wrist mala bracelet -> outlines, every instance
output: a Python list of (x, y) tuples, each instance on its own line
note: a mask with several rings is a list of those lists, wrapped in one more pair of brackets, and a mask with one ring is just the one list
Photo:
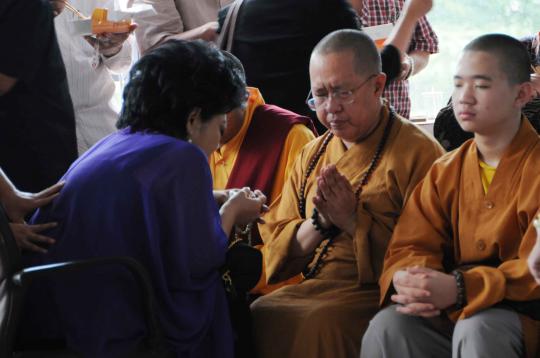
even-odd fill
[(457, 295), (456, 302), (455, 306), (458, 310), (463, 308), (465, 306), (466, 300), (466, 296), (464, 279), (463, 274), (460, 270), (455, 270), (450, 273), (455, 277), (457, 288)]
[(316, 230), (325, 238), (328, 238), (336, 236), (340, 233), (340, 229), (334, 225), (333, 225), (328, 228), (324, 228), (321, 224), (319, 220), (319, 214), (318, 210), (314, 207), (313, 212), (311, 217), (311, 221)]

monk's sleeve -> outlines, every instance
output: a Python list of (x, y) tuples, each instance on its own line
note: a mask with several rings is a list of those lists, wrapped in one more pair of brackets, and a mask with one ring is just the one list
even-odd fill
[(277, 198), (281, 193), (285, 182), (294, 168), (294, 164), (301, 151), (304, 146), (315, 138), (314, 133), (303, 124), (297, 124), (292, 126), (285, 141), (279, 161), (277, 173), (275, 177), (274, 185), (273, 185), (271, 198)]
[(289, 278), (301, 272), (310, 259), (310, 256), (302, 257), (291, 257), (290, 253), (292, 244), (296, 236), (299, 227), (305, 219), (301, 217), (298, 206), (299, 200), (298, 194), (303, 178), (303, 163), (306, 156), (306, 150), (304, 149), (295, 161), (291, 174), (285, 184), (281, 195), (272, 204), (268, 213), (264, 215), (265, 224), (259, 225), (259, 230), (264, 243), (266, 252), (265, 259), (265, 266), (268, 282), (273, 283), (279, 282)]
[(467, 318), (479, 311), (492, 306), (504, 300), (517, 301), (527, 301), (540, 299), (540, 287), (535, 281), (528, 269), (527, 263), (527, 259), (536, 241), (536, 235), (534, 225), (529, 225), (520, 245), (517, 258), (506, 261), (497, 267), (479, 266), (469, 270), (463, 273), (465, 284), (467, 304), (459, 314), (459, 318)]
[(426, 176), (413, 191), (396, 226), (384, 260), (383, 272), (379, 281), (381, 289), (381, 303), (385, 301), (393, 289), (392, 280), (395, 272), (411, 266), (427, 267), (437, 270), (442, 270), (443, 254), (450, 241), (450, 231), (448, 215), (443, 208), (442, 202), (436, 184), (436, 179), (438, 175), (437, 165), (431, 168)]

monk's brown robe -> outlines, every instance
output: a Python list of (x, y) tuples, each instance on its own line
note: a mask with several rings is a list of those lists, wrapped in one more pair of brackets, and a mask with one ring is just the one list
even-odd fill
[[(377, 281), (382, 269), (382, 260), (393, 229), (400, 214), (405, 201), (432, 164), (444, 152), (437, 142), (425, 134), (413, 124), (396, 116), (380, 162), (361, 194), (357, 212), (358, 225), (354, 237), (344, 233), (336, 237), (324, 260), (322, 267), (317, 275), (296, 285), (285, 287), (259, 299), (252, 304), (257, 350), (260, 358), (315, 357), (358, 357), (361, 339), (369, 320), (377, 311), (379, 294)], [(259, 226), (268, 251), (266, 265), (269, 280), (282, 280), (297, 274), (309, 263), (313, 264), (313, 255), (302, 257), (293, 257), (290, 252), (290, 246), (303, 220), (298, 209), (299, 190), (309, 163), (321, 145), (322, 137), (311, 142), (304, 148), (284, 189), (281, 198), (276, 201), (264, 218), (267, 223)], [(388, 111), (384, 106), (382, 121), (368, 138), (347, 150), (339, 138), (333, 138), (306, 183), (306, 212), (309, 219), (313, 210), (312, 198), (316, 193), (316, 177), (323, 167), (333, 163), (350, 182), (354, 189), (358, 187), (363, 173), (368, 168), (381, 138), (388, 119)]]
[[(507, 300), (506, 304), (513, 305), (512, 301), (528, 301), (540, 299), (540, 288), (529, 273), (526, 260), (536, 240), (536, 231), (531, 223), (540, 207), (540, 138), (527, 120), (522, 120), (521, 127), (504, 154), (486, 194), (482, 185), (477, 148), (473, 140), (464, 143), (461, 147), (439, 159), (412, 195), (395, 230), (384, 264), (384, 271), (380, 280), (382, 299), (387, 298), (393, 289), (391, 285), (393, 275), (397, 270), (415, 265), (448, 272), (456, 268), (471, 265), (464, 273), (467, 303), (465, 307), (452, 315), (454, 319), (462, 319)], [(523, 324), (528, 356), (534, 356), (538, 343), (540, 322), (521, 315)]]

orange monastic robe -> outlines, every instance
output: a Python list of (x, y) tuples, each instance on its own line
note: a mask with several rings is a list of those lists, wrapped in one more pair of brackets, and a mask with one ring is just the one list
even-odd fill
[[(392, 232), (406, 200), (415, 186), (423, 177), (435, 159), (442, 155), (443, 151), (436, 141), (425, 134), (413, 124), (396, 116), (380, 162), (361, 194), (357, 214), (358, 225), (354, 238), (345, 233), (338, 236), (325, 256), (323, 265), (316, 276), (297, 285), (287, 286), (257, 300), (251, 305), (253, 316), (258, 358), (317, 357), (357, 357), (362, 336), (369, 320), (377, 311), (379, 294), (376, 282), (382, 270), (383, 257)], [(260, 226), (260, 231), (268, 251), (266, 265), (270, 280), (282, 280), (297, 274), (313, 259), (312, 255), (305, 257), (292, 257), (289, 249), (299, 227), (304, 220), (298, 211), (299, 190), (309, 163), (321, 145), (323, 138), (318, 138), (304, 148), (284, 189), (281, 198), (272, 204), (270, 212), (265, 215), (266, 224)], [(339, 138), (333, 137), (306, 184), (306, 211), (309, 221), (313, 208), (312, 199), (316, 192), (316, 177), (322, 167), (334, 163), (339, 171), (357, 188), (364, 172), (369, 166), (388, 120), (388, 110), (383, 106), (383, 119), (373, 133), (366, 139), (347, 150)]]
[[(457, 267), (465, 265), (475, 266), (464, 271), (467, 305), (453, 316), (460, 319), (468, 317), (503, 300), (526, 301), (540, 299), (540, 287), (529, 273), (526, 260), (536, 240), (535, 229), (531, 224), (540, 206), (540, 138), (527, 120), (522, 120), (521, 127), (500, 161), (486, 195), (482, 186), (477, 148), (474, 141), (470, 140), (438, 160), (412, 195), (394, 232), (384, 264), (384, 271), (380, 279), (381, 297), (386, 299), (393, 288), (391, 284), (394, 273), (398, 270), (415, 265), (448, 272)], [(522, 321), (526, 330), (526, 339), (534, 335), (537, 344), (540, 337), (533, 327), (540, 328), (540, 323), (523, 317)], [(528, 351), (531, 355), (536, 348), (528, 345)]]

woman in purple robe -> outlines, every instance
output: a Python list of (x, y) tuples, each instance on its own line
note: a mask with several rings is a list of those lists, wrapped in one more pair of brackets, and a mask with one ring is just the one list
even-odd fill
[[(232, 193), (219, 209), (212, 193), (212, 183), (206, 156), (216, 149), (226, 124), (226, 113), (243, 103), (246, 95), (244, 83), (219, 51), (201, 42), (187, 42), (172, 40), (149, 52), (133, 67), (124, 95), (124, 104), (118, 124), (119, 131), (103, 139), (74, 163), (63, 177), (66, 183), (58, 198), (35, 215), (33, 222), (58, 222), (58, 226), (46, 233), (57, 240), (45, 253), (26, 257), (28, 264), (43, 264), (60, 261), (110, 256), (131, 256), (141, 262), (150, 273), (157, 302), (158, 316), (168, 348), (176, 357), (233, 357), (233, 340), (226, 298), (219, 270), (223, 264), (229, 235), (234, 224), (243, 225), (259, 218), (266, 197), (245, 189)], [(105, 267), (57, 281), (48, 281), (31, 291), (25, 310), (25, 317), (20, 336), (22, 341), (41, 339), (62, 339), (67, 347), (90, 357), (123, 356), (136, 349), (146, 332), (137, 285), (129, 273), (117, 267)]]

